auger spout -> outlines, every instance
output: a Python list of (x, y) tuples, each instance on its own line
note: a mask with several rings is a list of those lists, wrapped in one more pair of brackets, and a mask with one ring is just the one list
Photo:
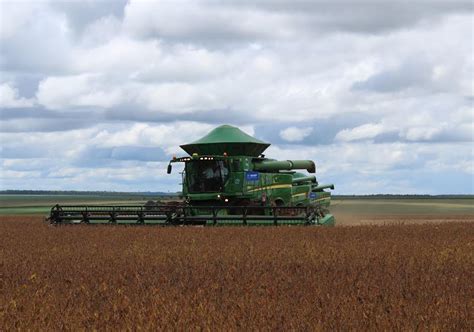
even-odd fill
[(318, 185), (313, 187), (312, 190), (313, 191), (322, 191), (324, 189), (330, 189), (334, 190), (334, 184), (328, 184), (324, 185)]
[(315, 173), (316, 167), (314, 162), (310, 160), (290, 160), (282, 161), (266, 160), (264, 161), (258, 162), (254, 164), (254, 170), (263, 171), (269, 171), (292, 170), (306, 170), (310, 173)]
[(316, 177), (314, 176), (309, 176), (305, 177), (293, 178), (292, 181), (293, 184), (297, 184), (307, 182), (313, 182), (311, 183), (316, 184)]

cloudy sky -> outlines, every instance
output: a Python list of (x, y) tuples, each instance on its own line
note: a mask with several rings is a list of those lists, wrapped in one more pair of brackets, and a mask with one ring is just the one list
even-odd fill
[(336, 194), (399, 193), (474, 193), (473, 5), (471, 1), (337, 1), (260, 0), (256, 1), (17, 1), (0, 1), (0, 189), (51, 189), (137, 191), (179, 191), (179, 174), (165, 175), (166, 164), (173, 154), (184, 155), (177, 145), (197, 139), (219, 124), (232, 124), (261, 139), (273, 143), (266, 155), (280, 159), (314, 159), (317, 165), (319, 181), (336, 183)]

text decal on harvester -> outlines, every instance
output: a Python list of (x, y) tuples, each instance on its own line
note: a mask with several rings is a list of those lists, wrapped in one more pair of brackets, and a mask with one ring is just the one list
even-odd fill
[(259, 179), (259, 172), (253, 171), (249, 171), (245, 172), (245, 177), (246, 181), (258, 181)]

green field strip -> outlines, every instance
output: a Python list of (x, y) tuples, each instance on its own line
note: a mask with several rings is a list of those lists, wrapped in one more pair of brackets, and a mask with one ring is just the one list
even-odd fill
[[(474, 199), (459, 198), (459, 199), (448, 198), (424, 199), (335, 199), (329, 208), (337, 220), (337, 214), (346, 215), (434, 215), (474, 215)], [(48, 215), (52, 207), (57, 204), (82, 205), (94, 206), (95, 205), (109, 205), (113, 206), (132, 205), (143, 205), (146, 201), (136, 197), (116, 197), (69, 195), (0, 195), (0, 215), (8, 216), (15, 215)]]

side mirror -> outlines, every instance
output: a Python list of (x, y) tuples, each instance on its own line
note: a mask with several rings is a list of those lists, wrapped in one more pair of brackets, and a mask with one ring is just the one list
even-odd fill
[(172, 170), (172, 166), (171, 163), (170, 163), (167, 168), (167, 174), (171, 174)]

